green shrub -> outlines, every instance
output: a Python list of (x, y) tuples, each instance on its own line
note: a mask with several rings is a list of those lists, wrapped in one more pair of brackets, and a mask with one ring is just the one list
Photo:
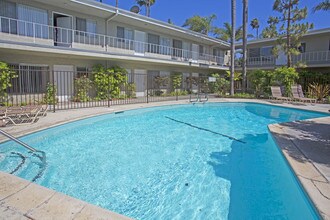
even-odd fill
[(299, 78), (299, 75), (295, 68), (289, 67), (279, 67), (281, 68), (276, 68), (274, 72), (274, 79), (282, 84), (285, 88), (284, 96), (290, 97), (291, 95), (292, 97), (291, 90), (291, 86), (293, 86)]
[(239, 98), (246, 98), (251, 99), (255, 98), (255, 95), (254, 94), (244, 93), (236, 93), (232, 96), (230, 97)]
[(120, 87), (126, 84), (127, 80), (127, 72), (125, 69), (118, 66), (110, 67), (111, 68), (106, 68), (101, 65), (97, 65), (93, 67), (93, 71), (92, 80), (96, 88), (96, 100), (105, 100), (111, 98), (119, 98), (120, 94)]
[(92, 87), (92, 82), (89, 78), (84, 75), (85, 76), (79, 77), (81, 78), (76, 78), (74, 82), (75, 88), (75, 92), (74, 101), (79, 102), (86, 102), (90, 100), (89, 94), (88, 93), (89, 91)]
[(135, 98), (136, 96), (136, 87), (135, 83), (128, 83), (127, 86), (127, 97), (130, 98)]
[(43, 99), (43, 103), (46, 104), (53, 105), (58, 103), (58, 101), (56, 97), (57, 89), (58, 88), (54, 85), (48, 82), (46, 88), (46, 93), (44, 95)]
[(188, 91), (174, 91), (176, 92), (172, 92), (168, 95), (170, 96), (174, 96), (178, 95), (179, 96), (183, 96), (188, 95)]
[(270, 95), (270, 86), (272, 83), (273, 77), (273, 73), (270, 71), (260, 70), (256, 70), (248, 74), (248, 78), (250, 82), (251, 82), (255, 93), (255, 97), (259, 98), (261, 95), (268, 96)]
[(7, 89), (11, 87), (12, 87), (11, 80), (14, 78), (18, 77), (15, 72), (16, 71), (12, 71), (8, 65), (9, 64), (3, 63), (5, 62), (0, 62), (0, 105), (6, 105), (8, 104), (7, 95)]
[(308, 93), (310, 97), (315, 98), (320, 101), (321, 101), (328, 96), (329, 96), (330, 90), (330, 86), (328, 85), (324, 85), (316, 83), (313, 83), (308, 86)]
[(326, 103), (330, 104), (330, 96), (327, 96), (326, 99)]
[(180, 73), (172, 73), (171, 76), (172, 86), (174, 90), (175, 90), (181, 87), (182, 81), (182, 74)]
[(222, 96), (227, 95), (225, 94), (229, 93), (230, 87), (230, 81), (224, 78), (220, 78), (218, 81), (219, 85), (220, 85), (217, 92), (216, 93), (217, 95)]
[(165, 93), (161, 90), (156, 90), (154, 93), (155, 96), (161, 96)]

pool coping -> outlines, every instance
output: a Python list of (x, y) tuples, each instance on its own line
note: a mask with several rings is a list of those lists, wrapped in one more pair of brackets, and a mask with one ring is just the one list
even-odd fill
[(268, 125), (269, 130), (286, 161), (297, 178), (303, 189), (323, 219), (330, 220), (330, 182), (329, 171), (330, 157), (327, 164), (324, 165), (315, 158), (315, 151), (319, 151), (316, 155), (322, 153), (324, 158), (330, 154), (330, 139), (323, 139), (326, 141), (319, 141), (315, 145), (315, 137), (321, 138), (330, 136), (329, 134), (329, 130), (325, 129), (317, 134), (313, 133), (313, 126), (317, 126), (321, 124), (324, 124), (330, 128), (330, 117), (321, 117), (323, 118), (310, 119), (306, 120)]
[(0, 207), (1, 219), (45, 219), (46, 216), (58, 219), (72, 219), (76, 220), (89, 219), (104, 219), (125, 220), (129, 220), (130, 218), (88, 203), (42, 186), (36, 184), (24, 179), (0, 171)]
[[(9, 217), (27, 219), (31, 218), (30, 213), (41, 213), (51, 216), (54, 210), (65, 213), (72, 217), (71, 212), (75, 213), (79, 216), (71, 219), (87, 219), (91, 218), (104, 219), (129, 219), (129, 218), (101, 208), (52, 190), (7, 173), (0, 171), (0, 213)], [(181, 100), (179, 101), (156, 102), (150, 103), (142, 103), (118, 106), (111, 106), (111, 108), (103, 107), (88, 109), (62, 110), (55, 113), (47, 113), (50, 115), (45, 118), (41, 118), (39, 122), (30, 125), (26, 127), (15, 126), (0, 128), (17, 137), (23, 136), (43, 130), (71, 122), (105, 114), (151, 107), (166, 106), (188, 104), (188, 100)], [(328, 113), (327, 111), (330, 107), (323, 108), (311, 105), (298, 106), (290, 104), (276, 103), (271, 103), (266, 100), (244, 99), (237, 99), (220, 98), (216, 99), (210, 99), (209, 102), (214, 103), (226, 103), (230, 102), (235, 103), (240, 102), (249, 103), (264, 104), (297, 109), (317, 112)], [(54, 194), (59, 202), (50, 203), (45, 201), (28, 210), (24, 209), (26, 213), (19, 209), (23, 204), (36, 204), (35, 199), (30, 193), (26, 193), (13, 200), (23, 189), (30, 189), (27, 191), (35, 191), (36, 196), (49, 193), (50, 192)], [(80, 210), (85, 212), (76, 212), (73, 206), (73, 211), (67, 207), (62, 208), (59, 201), (74, 201), (71, 203), (80, 204), (77, 206), (84, 207)], [(64, 115), (68, 114), (72, 116), (73, 111), (77, 114), (70, 118)], [(0, 136), (0, 143), (6, 141), (6, 139)], [(59, 120), (55, 115), (62, 115)], [(52, 122), (47, 121), (47, 117), (51, 117), (50, 120)], [(41, 207), (47, 207), (42, 210)], [(14, 190), (17, 186), (19, 189)], [(11, 191), (10, 195), (6, 194)], [(4, 197), (3, 198), (3, 194), (8, 196)], [(13, 203), (8, 203), (9, 200)], [(85, 114), (81, 112), (86, 111)], [(20, 188), (19, 186), (25, 186)]]

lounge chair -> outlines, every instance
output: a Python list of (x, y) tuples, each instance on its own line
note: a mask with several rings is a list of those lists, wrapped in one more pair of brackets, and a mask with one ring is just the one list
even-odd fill
[(8, 119), (8, 121), (15, 125), (20, 125), (28, 123), (34, 123), (38, 118), (39, 112), (42, 110), (38, 107), (37, 106), (33, 107), (8, 107), (5, 113), (5, 119)]
[(7, 123), (6, 116), (5, 117), (6, 113), (6, 107), (0, 107), (0, 127), (5, 127)]
[(287, 97), (285, 97), (282, 95), (281, 88), (278, 86), (271, 86), (271, 90), (272, 96), (270, 98), (277, 100), (290, 101), (291, 101), (291, 98)]
[(303, 94), (302, 89), (299, 94), (299, 87), (297, 86), (293, 86), (292, 85), (291, 90), (293, 97), (294, 100), (304, 102), (308, 102), (312, 103), (312, 102), (316, 103), (317, 100), (312, 98), (308, 98), (302, 97), (300, 97), (304, 95)]

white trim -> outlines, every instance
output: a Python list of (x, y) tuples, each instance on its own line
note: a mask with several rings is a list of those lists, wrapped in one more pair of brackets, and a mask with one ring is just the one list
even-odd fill
[(52, 20), (51, 26), (55, 27), (54, 24), (54, 14), (65, 15), (63, 16), (71, 17), (71, 23), (72, 21), (71, 25), (72, 25), (71, 29), (74, 30), (75, 30), (74, 23), (74, 16), (72, 15), (67, 14), (55, 11), (52, 11), (52, 15), (51, 22)]
[(51, 67), (49, 65), (45, 64), (36, 64), (24, 63), (20, 63), (17, 65), (21, 66), (25, 66), (40, 67)]
[(186, 34), (195, 37), (203, 39), (207, 41), (219, 44), (229, 47), (229, 43), (228, 43), (224, 41), (201, 34), (200, 33), (191, 31), (187, 29), (182, 28), (178, 26), (170, 25), (162, 21), (158, 21), (158, 20), (146, 17), (141, 15), (135, 14), (125, 10), (119, 10), (114, 8), (113, 10), (109, 9), (106, 9), (111, 7), (111, 6), (103, 4), (104, 6), (108, 7), (107, 8), (96, 5), (94, 4), (101, 4), (103, 3), (93, 2), (88, 3), (78, 0), (70, 0), (70, 2), (86, 6), (105, 11), (112, 13), (116, 13), (116, 14), (146, 23), (148, 23), (157, 26)]

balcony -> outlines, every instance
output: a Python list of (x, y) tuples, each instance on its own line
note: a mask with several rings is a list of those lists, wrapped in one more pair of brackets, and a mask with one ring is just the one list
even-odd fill
[[(307, 52), (292, 56), (292, 63), (294, 64), (298, 64), (298, 63), (314, 67), (319, 67), (330, 66), (330, 51), (310, 51), (312, 52)], [(248, 57), (247, 60), (247, 66), (251, 68), (256, 68), (260, 67), (265, 68), (273, 68), (277, 66), (286, 65), (287, 60), (286, 56), (277, 58), (274, 56), (261, 56), (259, 57)], [(242, 63), (240, 59), (236, 62), (236, 66), (241, 67)]]
[(299, 54), (292, 57), (292, 62), (295, 64), (300, 63), (305, 64), (308, 66), (330, 66), (330, 50), (326, 51), (312, 51)]
[(111, 54), (118, 54), (144, 57), (174, 61), (185, 62), (202, 66), (224, 66), (224, 59), (223, 57), (200, 53), (188, 50), (143, 42), (109, 36), (70, 29), (63, 28), (24, 21), (0, 16), (0, 39), (10, 41), (25, 43), (31, 43), (39, 45), (51, 46), (77, 49), (95, 52), (105, 52)]
[[(262, 56), (258, 57), (248, 57), (247, 60), (247, 67), (253, 68), (258, 67), (274, 67), (275, 65), (276, 57), (272, 56)], [(242, 65), (242, 60), (236, 60), (235, 64), (237, 67), (241, 67)]]

